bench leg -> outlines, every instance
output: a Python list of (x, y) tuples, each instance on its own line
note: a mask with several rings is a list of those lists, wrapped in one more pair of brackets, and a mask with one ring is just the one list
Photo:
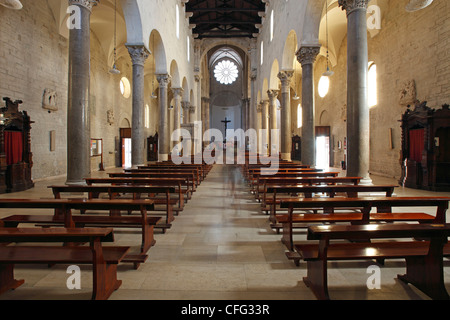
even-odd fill
[(289, 251), (294, 251), (293, 242), (292, 228), (292, 224), (290, 223), (282, 223), (282, 240), (281, 238), (282, 243), (286, 246)]
[(328, 291), (327, 270), (327, 261), (318, 260), (316, 261), (307, 261), (307, 277), (303, 278), (304, 283), (312, 290), (318, 300), (330, 300)]
[(24, 283), (24, 280), (15, 280), (14, 277), (14, 265), (12, 264), (6, 264), (4, 265), (0, 265), (0, 294), (2, 294), (6, 292), (7, 291), (16, 289)]
[(155, 226), (146, 224), (142, 226), (142, 236), (141, 253), (144, 254), (157, 242), (154, 238), (154, 227)]
[(107, 300), (114, 291), (118, 289), (121, 285), (122, 281), (117, 279), (117, 265), (113, 264), (108, 264), (104, 261), (103, 252), (100, 241), (95, 241), (91, 246), (93, 254), (93, 287), (92, 300)]
[(423, 257), (406, 257), (406, 265), (407, 273), (404, 275), (398, 275), (399, 279), (406, 283), (410, 283), (426, 294), (431, 298), (435, 300), (449, 300), (450, 297), (445, 287), (443, 272), (443, 260), (442, 255), (440, 258), (428, 255)]

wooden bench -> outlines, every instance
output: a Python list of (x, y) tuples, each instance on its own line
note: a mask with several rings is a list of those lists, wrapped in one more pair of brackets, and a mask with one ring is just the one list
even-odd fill
[[(294, 247), (307, 263), (307, 276), (303, 279), (305, 283), (313, 292), (318, 299), (329, 299), (327, 272), (328, 268), (327, 261), (346, 260), (361, 260), (406, 258), (406, 274), (397, 277), (404, 282), (412, 284), (433, 299), (450, 299), (445, 287), (443, 271), (443, 256), (450, 256), (450, 244), (447, 243), (447, 239), (450, 234), (450, 224), (378, 224), (376, 225), (343, 225), (313, 226), (308, 229), (307, 240), (319, 240), (319, 244), (299, 244)], [(345, 239), (388, 239), (387, 241), (375, 242), (332, 243), (332, 240), (342, 240)], [(393, 238), (417, 238), (426, 239), (429, 241), (392, 241)]]
[(260, 201), (265, 195), (268, 186), (273, 185), (295, 185), (299, 184), (304, 185), (333, 185), (344, 184), (359, 185), (361, 177), (296, 177), (292, 178), (274, 177), (266, 177), (260, 176), (258, 179), (257, 185), (255, 189), (255, 198)]
[[(0, 208), (21, 209), (54, 209), (54, 215), (46, 214), (42, 215), (32, 214), (26, 215), (22, 214), (14, 215), (1, 219), (6, 227), (16, 227), (20, 224), (51, 224), (62, 225), (67, 228), (71, 228), (85, 226), (98, 226), (107, 227), (112, 226), (126, 228), (137, 228), (141, 229), (141, 242), (140, 253), (127, 255), (123, 262), (129, 262), (134, 264), (135, 268), (138, 268), (140, 263), (145, 262), (148, 257), (146, 253), (156, 242), (154, 238), (154, 227), (159, 221), (161, 217), (147, 217), (147, 210), (153, 210), (154, 206), (153, 201), (144, 199), (140, 200), (94, 199), (0, 199)], [(117, 216), (101, 215), (97, 216), (93, 215), (73, 215), (71, 210), (109, 211), (114, 209), (121, 210), (131, 210), (140, 212), (140, 216)]]
[(164, 172), (148, 171), (146, 172), (136, 172), (108, 173), (109, 177), (116, 178), (158, 178), (162, 179), (169, 178), (183, 178), (187, 179), (190, 189), (194, 192), (196, 191), (197, 181), (193, 173), (191, 172), (182, 173), (178, 172)]
[[(173, 220), (174, 220), (173, 211), (174, 206), (177, 205), (177, 201), (170, 198), (170, 194), (176, 192), (175, 187), (163, 187), (139, 185), (80, 185), (65, 185), (61, 186), (47, 186), (51, 188), (54, 195), (55, 199), (61, 199), (61, 194), (66, 193), (87, 193), (87, 199), (98, 199), (101, 193), (107, 193), (110, 199), (117, 199), (123, 194), (132, 194), (134, 199), (141, 199), (141, 194), (149, 194), (155, 205), (159, 204), (165, 205), (165, 221), (162, 220), (153, 227), (162, 229), (163, 232), (170, 227)], [(114, 216), (121, 216), (120, 211), (114, 208), (109, 215)], [(165, 195), (165, 199), (155, 199), (152, 194), (158, 194), (161, 193)], [(130, 214), (132, 210), (127, 210), (128, 214)], [(82, 210), (82, 214), (86, 213)], [(154, 210), (157, 210), (155, 206)]]
[(188, 173), (193, 174), (194, 180), (195, 181), (197, 186), (199, 185), (204, 178), (202, 173), (201, 168), (198, 167), (186, 168), (168, 167), (149, 166), (147, 167), (135, 169), (124, 169), (125, 174), (126, 173), (145, 173), (157, 172), (180, 173)]
[[(277, 207), (281, 202), (283, 200), (289, 198), (299, 198), (298, 194), (302, 194), (304, 198), (312, 198), (314, 194), (327, 194), (328, 197), (333, 198), (338, 194), (344, 193), (346, 197), (355, 198), (360, 194), (365, 193), (381, 193), (386, 197), (391, 197), (393, 194), (396, 186), (392, 185), (318, 185), (314, 186), (306, 185), (266, 185), (262, 200), (263, 210), (269, 210), (270, 212), (269, 220), (271, 223), (271, 227), (279, 232), (279, 230), (283, 227), (277, 217)], [(333, 213), (333, 208), (325, 208), (326, 213)], [(279, 194), (288, 194), (290, 197), (279, 198)], [(287, 215), (282, 215), (281, 217), (282, 221), (287, 221)], [(272, 197), (268, 198), (267, 194), (272, 194)], [(290, 196), (291, 194), (295, 194), (295, 196)]]
[[(14, 264), (68, 264), (72, 265), (89, 264), (93, 265), (93, 287), (92, 300), (107, 300), (111, 294), (121, 286), (122, 281), (117, 279), (117, 266), (124, 258), (130, 248), (124, 247), (102, 246), (102, 242), (114, 242), (113, 231), (109, 228), (89, 228), (85, 229), (73, 228), (51, 228), (47, 229), (37, 228), (0, 228), (0, 243), (34, 243), (20, 246), (9, 245), (0, 247), (0, 294), (19, 287), (23, 284), (25, 280), (15, 280), (14, 275)], [(71, 243), (83, 243), (88, 242), (90, 246), (51, 246), (47, 244), (56, 242)], [(35, 243), (46, 243), (39, 246)]]
[(185, 201), (187, 201), (191, 198), (192, 192), (189, 184), (187, 179), (183, 178), (86, 178), (85, 180), (87, 185), (105, 184), (114, 185), (139, 185), (162, 186), (173, 186), (177, 188), (178, 193), (179, 205), (179, 210), (183, 209)]
[[(278, 221), (283, 224), (283, 236), (282, 241), (290, 251), (285, 254), (298, 265), (299, 256), (294, 252), (294, 245), (292, 227), (293, 223), (326, 223), (347, 222), (355, 224), (368, 224), (372, 222), (377, 222), (414, 221), (424, 223), (445, 223), (446, 219), (446, 212), (450, 198), (446, 197), (359, 197), (357, 198), (309, 198), (285, 199), (281, 201), (281, 207), (288, 208), (288, 214), (284, 216), (277, 216)], [(302, 209), (317, 208), (321, 209), (328, 208), (344, 208), (356, 208), (362, 212), (345, 213), (317, 214), (293, 214), (293, 209), (298, 208)], [(392, 207), (436, 207), (436, 216), (423, 213), (393, 212)], [(374, 208), (379, 208), (379, 212), (375, 213), (370, 211)]]

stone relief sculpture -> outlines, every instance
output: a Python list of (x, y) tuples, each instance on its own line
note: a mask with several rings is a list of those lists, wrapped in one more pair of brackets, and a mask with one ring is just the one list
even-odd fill
[(115, 119), (115, 115), (113, 110), (108, 110), (107, 113), (107, 120), (108, 124), (112, 125), (113, 124), (114, 124)]
[(413, 105), (417, 102), (417, 98), (416, 85), (414, 80), (411, 80), (404, 83), (403, 87), (400, 91), (399, 98), (399, 104), (404, 107), (408, 106), (409, 105)]
[(43, 94), (43, 98), (42, 107), (47, 110), (52, 111), (58, 111), (57, 99), (57, 95), (58, 96), (56, 91), (51, 89), (45, 89)]

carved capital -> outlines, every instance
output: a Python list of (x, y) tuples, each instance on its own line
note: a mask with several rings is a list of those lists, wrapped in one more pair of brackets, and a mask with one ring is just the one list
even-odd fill
[(157, 80), (159, 84), (160, 88), (167, 88), (171, 80), (171, 79), (170, 75), (166, 74), (160, 74), (156, 75)]
[(145, 62), (145, 61), (148, 57), (150, 53), (149, 52), (143, 45), (126, 45), (127, 48), (132, 60), (132, 65), (137, 65), (144, 66)]
[(189, 106), (189, 110), (191, 113), (195, 113), (196, 111), (196, 106), (191, 105)]
[(281, 88), (282, 92), (288, 92), (288, 91), (290, 87), (290, 83), (293, 76), (294, 72), (293, 70), (283, 70), (278, 73), (278, 78), (280, 79), (281, 83)]
[(206, 97), (202, 97), (202, 102), (206, 104), (209, 104), (210, 102), (210, 98)]
[(181, 88), (172, 88), (172, 91), (175, 99), (179, 97), (181, 97), (182, 93), (183, 93), (183, 89)]
[(260, 104), (257, 104), (256, 109), (258, 113), (261, 113), (263, 108), (262, 103), (258, 103)]
[(189, 109), (190, 107), (190, 102), (188, 101), (182, 101), (181, 104), (182, 108), (185, 109)]
[(268, 90), (267, 93), (269, 98), (269, 102), (275, 100), (278, 96), (279, 92), (276, 90)]
[(320, 51), (320, 45), (312, 45), (308, 46), (303, 46), (296, 52), (298, 62), (303, 66), (303, 65), (308, 64), (312, 64), (315, 62), (316, 58)]
[(346, 10), (347, 16), (355, 10), (360, 9), (368, 10), (367, 9), (369, 0), (338, 0), (338, 4), (342, 7), (342, 10)]
[(93, 6), (96, 6), (99, 2), (99, 0), (69, 0), (69, 6), (74, 5), (81, 6), (89, 10), (90, 11), (92, 11)]

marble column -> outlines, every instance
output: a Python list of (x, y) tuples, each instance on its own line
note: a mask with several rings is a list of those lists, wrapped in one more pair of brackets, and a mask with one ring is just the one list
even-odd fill
[(189, 101), (183, 101), (182, 100), (181, 105), (183, 109), (183, 117), (182, 124), (189, 124), (190, 122), (190, 105)]
[[(182, 88), (172, 88), (174, 103), (174, 130), (179, 130), (181, 127), (181, 97), (183, 90)], [(179, 141), (179, 139), (178, 139), (174, 141), (175, 146)]]
[(261, 102), (262, 110), (261, 115), (262, 129), (263, 131), (261, 135), (261, 154), (264, 155), (268, 155), (270, 139), (270, 130), (269, 117), (270, 119), (269, 112), (269, 100), (264, 100)]
[(168, 160), (168, 156), (170, 151), (170, 140), (169, 125), (168, 116), (169, 116), (168, 109), (168, 88), (170, 81), (170, 75), (166, 74), (157, 74), (157, 80), (159, 84), (160, 124), (159, 122), (159, 157), (158, 161), (160, 162)]
[(260, 121), (257, 119), (259, 118), (258, 111), (257, 94), (256, 79), (257, 81), (256, 71), (252, 71), (250, 79), (251, 83), (251, 95), (249, 109), (249, 117), (248, 121), (249, 129), (254, 129), (256, 132), (256, 141), (254, 141), (251, 138), (249, 142), (250, 146), (250, 150), (258, 150), (258, 138), (259, 132), (261, 128)]
[(269, 151), (271, 155), (280, 150), (279, 145), (279, 134), (277, 134), (278, 127), (277, 118), (278, 118), (277, 113), (277, 99), (279, 94), (277, 90), (268, 90), (269, 104), (269, 144), (270, 148)]
[(314, 71), (313, 66), (316, 58), (320, 50), (320, 45), (303, 45), (297, 53), (297, 58), (302, 67), (302, 115), (303, 119), (302, 134), (302, 163), (309, 166), (314, 167), (316, 164), (315, 131), (315, 112), (314, 89)]
[(262, 154), (262, 114), (263, 109), (262, 106), (262, 102), (256, 104), (255, 126), (255, 128), (257, 135), (257, 152), (258, 154)]
[(133, 71), (132, 86), (132, 162), (132, 166), (144, 165), (145, 161), (145, 127), (144, 123), (145, 105), (144, 65), (149, 55), (149, 53), (145, 46), (140, 44), (136, 45), (130, 44), (125, 44), (131, 57)]
[(291, 161), (292, 142), (291, 131), (291, 110), (290, 87), (290, 83), (293, 76), (294, 72), (293, 70), (282, 70), (278, 75), (278, 77), (281, 81), (281, 93), (282, 97), (281, 102), (281, 126), (280, 130), (281, 140), (281, 159), (284, 160)]
[(98, 1), (69, 0), (68, 4), (79, 7), (79, 24), (80, 28), (73, 28), (69, 30), (68, 71), (68, 95), (67, 124), (67, 179), (66, 184), (85, 184), (85, 178), (89, 178), (91, 173), (90, 166), (90, 115), (89, 106), (90, 84), (90, 19), (92, 8)]
[(202, 133), (203, 145), (204, 147), (208, 146), (210, 142), (210, 138), (209, 136), (205, 136), (205, 132), (207, 132), (210, 128), (210, 99), (207, 97), (202, 97), (202, 101), (203, 105), (202, 108), (203, 116), (204, 116), (202, 120), (203, 124), (203, 135)]
[(339, 0), (338, 3), (347, 14), (347, 123), (347, 176), (358, 176), (362, 177), (361, 183), (370, 185), (371, 181), (369, 174), (370, 146), (370, 123), (368, 101), (368, 56), (367, 33), (367, 8), (369, 0)]

